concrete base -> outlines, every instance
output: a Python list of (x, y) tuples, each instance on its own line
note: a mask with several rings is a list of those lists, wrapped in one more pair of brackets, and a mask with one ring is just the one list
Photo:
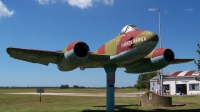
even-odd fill
[(141, 106), (156, 106), (171, 107), (172, 105), (172, 98), (170, 97), (166, 97), (155, 94), (154, 92), (149, 91), (147, 92), (142, 96), (141, 95), (141, 100), (140, 100), (141, 102)]

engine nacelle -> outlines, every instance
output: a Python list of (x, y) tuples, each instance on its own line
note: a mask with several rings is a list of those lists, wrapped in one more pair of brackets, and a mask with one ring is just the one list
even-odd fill
[(158, 48), (153, 51), (147, 56), (146, 56), (145, 63), (141, 64), (136, 65), (138, 66), (131, 67), (127, 67), (125, 68), (125, 72), (130, 73), (137, 73), (148, 72), (158, 70), (163, 68), (167, 66), (171, 62), (174, 60), (174, 54), (172, 50), (170, 49), (162, 48)]
[(71, 43), (62, 51), (65, 52), (64, 55), (63, 59), (62, 59), (58, 65), (57, 65), (59, 70), (62, 71), (69, 71), (81, 66), (87, 59), (89, 52), (89, 47), (86, 43), (82, 42), (75, 42)]

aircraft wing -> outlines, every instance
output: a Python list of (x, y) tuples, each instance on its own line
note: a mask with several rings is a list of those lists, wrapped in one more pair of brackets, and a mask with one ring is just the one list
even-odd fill
[(175, 59), (169, 64), (176, 64), (189, 62), (195, 60), (193, 59)]
[(107, 64), (110, 59), (110, 55), (103, 55), (90, 53), (86, 61), (83, 66), (85, 67), (83, 68), (96, 68), (103, 67), (104, 64), (105, 66), (106, 62)]
[(6, 49), (8, 54), (9, 54), (11, 58), (12, 56), (13, 58), (21, 60), (30, 62), (35, 63), (43, 64), (44, 65), (49, 65), (47, 64), (52, 63), (56, 64), (62, 59), (63, 55), (63, 53), (61, 52), (48, 51), (36, 50), (28, 49), (14, 48), (10, 47)]
[[(16, 59), (17, 59), (34, 63), (40, 63), (38, 64), (48, 65), (50, 63), (58, 64), (63, 57), (64, 56), (63, 54), (65, 53), (61, 52), (49, 51), (38, 50), (28, 49), (14, 48), (10, 47), (8, 48), (7, 49), (7, 53), (12, 57)], [(110, 58), (110, 56), (108, 55), (102, 55), (90, 53), (86, 61), (83, 66), (85, 67), (83, 68), (92, 68), (103, 67), (103, 66)]]

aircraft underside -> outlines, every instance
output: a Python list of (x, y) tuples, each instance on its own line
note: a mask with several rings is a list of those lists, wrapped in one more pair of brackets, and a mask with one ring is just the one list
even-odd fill
[(131, 64), (132, 63), (133, 63), (138, 60), (141, 59), (150, 53), (155, 47), (157, 43), (158, 42), (153, 41), (149, 41), (147, 42), (142, 45), (136, 47), (130, 50), (125, 51), (120, 53), (120, 54), (112, 56), (110, 56), (110, 63), (108, 63), (106, 64), (109, 65), (111, 63), (112, 65), (113, 63), (113, 62), (119, 67), (124, 67)]

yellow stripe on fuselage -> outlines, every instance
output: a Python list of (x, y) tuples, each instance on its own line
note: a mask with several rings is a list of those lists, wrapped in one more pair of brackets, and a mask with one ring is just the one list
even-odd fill
[(119, 35), (117, 36), (105, 44), (105, 54), (108, 55), (112, 55), (110, 56), (115, 55), (117, 54), (117, 47), (120, 40), (122, 36), (123, 35)]

